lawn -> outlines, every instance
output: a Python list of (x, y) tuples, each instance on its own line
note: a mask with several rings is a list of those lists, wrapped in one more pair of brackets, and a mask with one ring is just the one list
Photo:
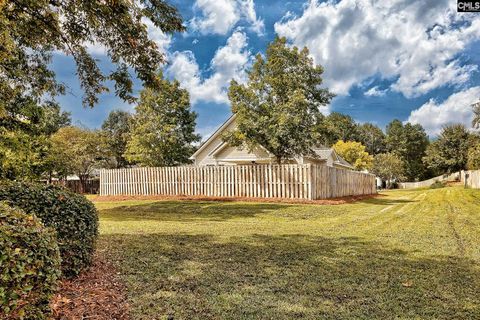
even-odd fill
[(480, 191), (449, 187), (444, 189), (398, 191), (386, 192), (377, 198), (336, 206), (259, 203), (182, 201), (144, 201), (96, 202), (100, 212), (100, 232), (99, 251), (113, 261), (127, 287), (132, 318), (137, 319), (353, 319), (480, 319)]

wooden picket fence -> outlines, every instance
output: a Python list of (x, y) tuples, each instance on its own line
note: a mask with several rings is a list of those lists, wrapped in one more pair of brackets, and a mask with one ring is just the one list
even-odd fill
[(285, 198), (300, 199), (322, 199), (356, 195), (364, 195), (376, 193), (375, 177), (370, 174), (318, 165), (306, 164), (301, 165), (293, 164), (284, 165), (247, 165), (225, 166), (192, 166), (170, 167), (150, 167), (101, 170), (100, 175), (100, 195), (174, 195), (197, 196), (226, 197)]
[(480, 170), (472, 170), (468, 171), (461, 171), (460, 174), (460, 181), (465, 185), (463, 186), (476, 189), (480, 189)]
[(434, 183), (438, 181), (441, 182), (448, 182), (459, 181), (460, 179), (460, 175), (459, 171), (454, 173), (441, 175), (430, 179), (416, 182), (406, 182), (398, 183), (399, 190), (400, 189), (407, 189), (418, 188), (429, 187)]

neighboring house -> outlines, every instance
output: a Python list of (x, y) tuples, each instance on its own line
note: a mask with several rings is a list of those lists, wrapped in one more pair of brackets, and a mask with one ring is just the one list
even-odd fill
[[(236, 125), (234, 114), (212, 134), (199, 148), (190, 158), (195, 164), (200, 166), (217, 165), (222, 165), (259, 164), (268, 164), (275, 163), (275, 157), (262, 147), (258, 147), (251, 152), (243, 148), (239, 148), (230, 146), (222, 140), (222, 134), (227, 131), (235, 129)], [(290, 160), (289, 163), (305, 164), (309, 163), (322, 164), (333, 167), (348, 169), (353, 169), (353, 166), (338, 155), (333, 149), (324, 147), (319, 147), (314, 149), (317, 157), (306, 156)]]

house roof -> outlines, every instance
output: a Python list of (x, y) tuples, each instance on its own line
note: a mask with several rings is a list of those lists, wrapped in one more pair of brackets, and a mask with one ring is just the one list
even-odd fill
[(190, 160), (194, 160), (199, 153), (212, 141), (218, 136), (220, 135), (223, 130), (235, 120), (236, 116), (237, 115), (233, 114), (206, 140), (204, 141), (192, 156), (190, 156)]
[[(321, 146), (313, 149), (313, 150), (317, 156), (315, 159), (325, 161), (331, 156), (333, 156), (335, 164), (342, 166), (346, 168), (353, 169), (354, 167), (349, 163), (337, 154), (334, 149)], [(206, 140), (202, 143), (195, 153), (189, 159), (194, 160), (198, 154), (204, 150), (206, 146), (216, 139), (215, 138), (219, 136), (225, 128), (229, 126), (236, 118), (236, 114), (233, 114)], [(227, 144), (223, 142), (213, 149), (209, 155), (212, 155), (222, 150)]]

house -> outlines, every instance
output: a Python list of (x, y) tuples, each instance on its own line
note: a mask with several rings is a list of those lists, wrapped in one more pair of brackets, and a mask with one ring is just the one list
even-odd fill
[[(220, 165), (263, 164), (268, 164), (275, 163), (275, 157), (261, 146), (250, 152), (243, 148), (239, 148), (230, 146), (222, 140), (222, 134), (227, 131), (235, 129), (236, 125), (236, 116), (232, 115), (229, 119), (216, 130), (199, 148), (190, 158), (197, 166)], [(338, 155), (333, 149), (324, 147), (319, 147), (314, 149), (316, 157), (307, 156), (294, 159), (288, 162), (292, 163), (305, 164), (309, 163), (316, 164), (323, 164), (332, 167), (347, 169), (353, 169), (353, 166)]]

